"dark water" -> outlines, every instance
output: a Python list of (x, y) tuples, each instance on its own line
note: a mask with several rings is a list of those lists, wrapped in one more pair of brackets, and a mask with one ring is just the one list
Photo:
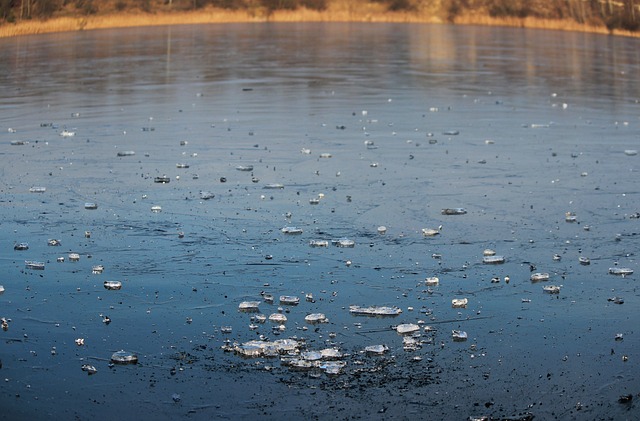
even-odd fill
[[(119, 415), (142, 419), (353, 419), (465, 419), (476, 416), (552, 419), (637, 419), (640, 413), (638, 253), (640, 229), (637, 150), (640, 146), (640, 46), (637, 39), (516, 29), (382, 24), (245, 24), (115, 30), (0, 39), (1, 274), (0, 316), (10, 320), (0, 335), (0, 419), (113, 419)], [(337, 348), (346, 364), (339, 375), (328, 375), (322, 369), (296, 370), (284, 366), (279, 357), (246, 358), (222, 349), (261, 337), (266, 340), (294, 338), (304, 341), (303, 351)], [(240, 301), (263, 299), (261, 292), (276, 295), (276, 304), (260, 303), (260, 314), (284, 313), (288, 319), (282, 331), (268, 321), (250, 330), (253, 315), (237, 311)], [(391, 318), (352, 316), (349, 305), (397, 305), (403, 313)], [(404, 323), (420, 324), (419, 349), (408, 351), (393, 326)], [(110, 365), (111, 354), (123, 348), (139, 355), (138, 365)], [(482, 264), (484, 249), (493, 249), (507, 261), (500, 265)], [(390, 349), (380, 357), (363, 353), (364, 347), (381, 344)], [(324, 312), (330, 322), (311, 326), (303, 317)], [(279, 306), (280, 294), (300, 297), (298, 306)], [(330, 241), (345, 237), (355, 241), (355, 248), (334, 247)], [(531, 283), (531, 272), (549, 272), (550, 281)], [(629, 277), (609, 275), (609, 267), (634, 269)], [(467, 331), (468, 341), (452, 342), (452, 329)], [(44, 271), (25, 268), (25, 259), (45, 262)], [(469, 298), (468, 308), (451, 308), (453, 298)], [(442, 208), (466, 208), (465, 215), (442, 215)], [(120, 291), (105, 290), (104, 280), (123, 282)], [(309, 248), (309, 240), (329, 240), (328, 248)], [(424, 238), (421, 229), (441, 227), (440, 235)], [(542, 292), (545, 285), (562, 285), (559, 295)], [(301, 227), (302, 235), (284, 235), (284, 226)], [(439, 286), (425, 286), (425, 277), (439, 276)], [(92, 376), (80, 368), (86, 363), (98, 369)], [(155, 176), (169, 176), (168, 184), (154, 183)], [(94, 265), (104, 265), (104, 274), (91, 274)], [(214, 199), (201, 200), (201, 191), (215, 193)], [(29, 193), (30, 187), (46, 187), (45, 193)], [(28, 242), (29, 250), (13, 250), (20, 242)], [(566, 212), (575, 213), (576, 222), (565, 222)], [(619, 403), (620, 396), (632, 394), (631, 403)], [(47, 246), (48, 239), (59, 239), (61, 247)], [(264, 189), (271, 183), (282, 183), (283, 189)], [(79, 253), (80, 261), (71, 262), (68, 253)], [(253, 171), (237, 171), (238, 165), (253, 166)]]

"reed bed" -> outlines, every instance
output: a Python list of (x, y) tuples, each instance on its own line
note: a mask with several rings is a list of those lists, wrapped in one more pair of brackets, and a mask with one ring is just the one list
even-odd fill
[(322, 11), (303, 9), (268, 12), (263, 9), (239, 10), (235, 11), (211, 8), (197, 11), (186, 11), (151, 13), (122, 13), (101, 15), (57, 17), (46, 20), (32, 20), (15, 23), (7, 23), (0, 25), (0, 38), (33, 34), (114, 28), (189, 24), (256, 22), (394, 22), (417, 23), (448, 23), (468, 25), (479, 25), (502, 26), (588, 32), (639, 37), (638, 33), (617, 30), (611, 31), (605, 27), (582, 24), (569, 20), (506, 17), (498, 18), (477, 14), (456, 16), (453, 22), (447, 22), (437, 15), (424, 12), (389, 12), (375, 5), (364, 9), (358, 8), (337, 7)]

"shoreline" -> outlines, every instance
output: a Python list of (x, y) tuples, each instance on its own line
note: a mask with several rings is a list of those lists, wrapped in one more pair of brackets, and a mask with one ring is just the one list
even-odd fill
[(46, 20), (32, 20), (15, 23), (7, 23), (0, 25), (0, 38), (63, 32), (71, 32), (87, 30), (156, 26), (198, 24), (289, 22), (336, 22), (389, 23), (418, 23), (517, 27), (532, 29), (558, 30), (633, 37), (639, 37), (640, 33), (617, 30), (609, 30), (603, 26), (592, 26), (569, 20), (559, 20), (531, 18), (494, 18), (484, 15), (460, 15), (450, 22), (433, 15), (422, 13), (385, 12), (355, 13), (349, 10), (330, 10), (321, 12), (304, 9), (292, 11), (277, 11), (270, 13), (262, 11), (232, 11), (223, 9), (207, 8), (202, 10), (185, 12), (128, 13), (82, 16), (68, 16), (51, 18)]

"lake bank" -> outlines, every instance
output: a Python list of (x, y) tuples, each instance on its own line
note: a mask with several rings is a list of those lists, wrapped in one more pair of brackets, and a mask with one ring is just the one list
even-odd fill
[(389, 12), (378, 10), (354, 10), (344, 9), (317, 11), (302, 9), (291, 11), (276, 11), (269, 13), (265, 11), (230, 10), (211, 8), (206, 8), (198, 11), (147, 13), (125, 13), (83, 16), (69, 16), (57, 17), (45, 20), (30, 20), (0, 25), (0, 38), (24, 35), (115, 28), (193, 24), (257, 22), (354, 22), (389, 23), (393, 22), (477, 25), (500, 26), (585, 32), (638, 37), (637, 33), (620, 30), (611, 31), (604, 26), (592, 26), (578, 23), (572, 20), (541, 19), (532, 17), (520, 18), (496, 18), (480, 14), (456, 16), (451, 23), (433, 14), (423, 13)]

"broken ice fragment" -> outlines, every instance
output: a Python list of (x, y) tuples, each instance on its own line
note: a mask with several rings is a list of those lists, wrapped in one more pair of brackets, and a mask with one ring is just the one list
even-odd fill
[(322, 370), (327, 374), (330, 375), (338, 375), (346, 365), (346, 361), (326, 361), (328, 362), (324, 362), (318, 367)]
[(502, 264), (506, 261), (505, 260), (504, 256), (496, 255), (492, 255), (494, 256), (484, 256), (483, 259), (483, 263), (486, 264)]
[(45, 266), (45, 264), (44, 262), (32, 261), (25, 261), (25, 267), (29, 269), (36, 270), (44, 270)]
[(423, 236), (428, 237), (430, 237), (435, 236), (440, 234), (440, 232), (438, 229), (426, 228), (421, 229)]
[(534, 273), (532, 274), (531, 274), (530, 278), (532, 282), (547, 281), (550, 279), (549, 273)]
[(77, 253), (69, 253), (68, 257), (69, 261), (74, 262), (76, 262), (80, 260), (80, 255)]
[(154, 213), (158, 213), (162, 212), (162, 207), (158, 205), (155, 205), (151, 207), (151, 212)]
[(557, 294), (559, 293), (561, 288), (560, 286), (552, 285), (548, 285), (543, 287), (543, 291), (552, 294)]
[(29, 247), (28, 243), (24, 242), (20, 243), (18, 243), (14, 245), (14, 250), (22, 251), (24, 250), (28, 250), (29, 248)]
[(133, 156), (135, 155), (135, 151), (131, 150), (128, 150), (124, 151), (118, 151), (117, 154), (118, 157)]
[(120, 290), (122, 287), (122, 283), (119, 281), (105, 281), (104, 284), (103, 283), (105, 289), (110, 290)]
[(156, 183), (165, 184), (170, 182), (170, 177), (165, 175), (161, 176), (157, 176), (154, 178), (154, 182)]
[(60, 246), (61, 244), (61, 242), (59, 240), (55, 239), (49, 239), (47, 243), (48, 246)]
[(356, 315), (384, 316), (396, 316), (402, 313), (401, 309), (397, 307), (379, 306), (372, 306), (364, 307), (355, 305), (351, 305), (349, 308), (350, 313)]
[(269, 316), (269, 321), (276, 323), (284, 323), (287, 321), (287, 317), (283, 314), (279, 313), (274, 313)]
[(571, 212), (566, 212), (565, 215), (565, 221), (571, 223), (573, 223), (577, 221), (577, 217), (576, 217), (575, 213)]
[(427, 277), (425, 281), (425, 285), (428, 286), (437, 286), (439, 283), (439, 278), (437, 277)]
[(87, 202), (84, 204), (84, 208), (88, 210), (95, 210), (99, 207), (98, 206), (96, 203), (92, 202)]
[(453, 341), (466, 341), (468, 337), (467, 332), (459, 330), (452, 330), (452, 337)]
[(609, 274), (616, 275), (625, 276), (633, 274), (633, 269), (629, 268), (616, 267), (612, 267), (610, 268), (609, 269)]
[(325, 314), (321, 313), (313, 313), (306, 316), (305, 317), (305, 321), (312, 324), (317, 323), (324, 323), (328, 322), (328, 320)]
[(485, 249), (483, 252), (483, 256), (494, 256), (496, 253), (496, 251), (492, 249)]
[(364, 349), (365, 352), (369, 354), (374, 354), (379, 355), (383, 354), (389, 350), (388, 346), (384, 345), (369, 345), (371, 346), (366, 346)]
[(279, 297), (279, 300), (280, 304), (287, 305), (295, 305), (299, 304), (300, 299), (298, 298), (300, 297), (283, 295)]
[(92, 267), (92, 274), (102, 274), (104, 270), (104, 266), (102, 265), (96, 265)]
[(406, 323), (408, 324), (401, 324), (397, 326), (396, 325), (396, 329), (397, 333), (402, 335), (407, 334), (413, 333), (421, 329), (420, 328), (417, 324)]
[(253, 311), (258, 311), (258, 309), (260, 302), (258, 301), (244, 301), (240, 303), (238, 307), (240, 311), (248, 311), (246, 312)]
[(30, 193), (42, 193), (46, 192), (46, 187), (34, 186), (35, 187), (31, 187), (29, 190)]
[(580, 256), (578, 260), (581, 265), (590, 265), (590, 259), (588, 257)]
[(343, 238), (336, 240), (332, 241), (333, 244), (338, 247), (345, 248), (351, 248), (355, 247), (355, 241), (347, 238)]
[(441, 210), (441, 214), (444, 215), (462, 215), (467, 213), (466, 209), (464, 208), (446, 208)]
[(303, 230), (299, 228), (291, 226), (286, 226), (281, 229), (281, 232), (285, 234), (292, 235), (298, 235), (303, 233)]
[(111, 358), (111, 362), (117, 364), (137, 364), (138, 358), (136, 354), (124, 350), (120, 350), (112, 354)]
[(468, 303), (468, 299), (467, 298), (463, 298), (461, 299), (452, 299), (452, 308), (466, 308)]
[(329, 242), (326, 240), (310, 240), (309, 245), (312, 247), (328, 247)]
[(92, 375), (96, 373), (97, 373), (97, 369), (93, 366), (88, 364), (85, 364), (81, 366), (82, 371), (84, 371), (88, 373), (88, 375)]

